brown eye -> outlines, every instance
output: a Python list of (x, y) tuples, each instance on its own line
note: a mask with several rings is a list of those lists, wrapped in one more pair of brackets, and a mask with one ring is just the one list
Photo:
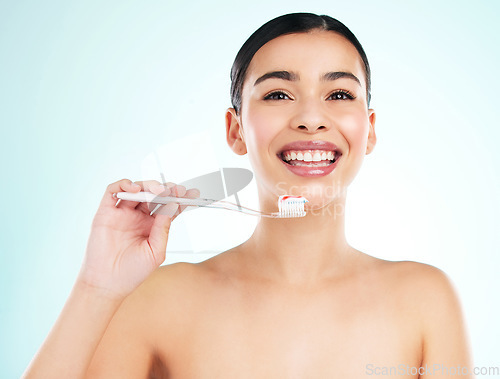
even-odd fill
[(350, 100), (354, 99), (354, 95), (353, 97), (349, 92), (345, 91), (336, 91), (329, 96), (329, 99), (334, 100)]
[(277, 91), (269, 94), (264, 97), (264, 100), (283, 100), (290, 99), (288, 95), (283, 92), (279, 91)]

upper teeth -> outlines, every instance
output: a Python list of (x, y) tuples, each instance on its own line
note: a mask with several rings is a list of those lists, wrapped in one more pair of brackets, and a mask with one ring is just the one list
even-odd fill
[(285, 161), (298, 160), (308, 162), (318, 162), (324, 160), (333, 160), (335, 157), (335, 152), (331, 151), (317, 150), (296, 150), (292, 151), (287, 151), (282, 153), (282, 156)]

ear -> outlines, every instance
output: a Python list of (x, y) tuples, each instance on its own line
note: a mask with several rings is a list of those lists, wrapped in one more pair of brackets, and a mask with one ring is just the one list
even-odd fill
[(244, 133), (243, 129), (241, 125), (241, 121), (234, 108), (229, 108), (226, 112), (225, 118), (226, 128), (226, 139), (229, 146), (235, 153), (239, 155), (243, 155), (247, 153), (246, 144), (244, 140)]
[(376, 144), (377, 139), (376, 136), (375, 131), (375, 127), (376, 115), (374, 110), (372, 109), (368, 109), (369, 115), (369, 131), (367, 143), (366, 154), (370, 154), (373, 150)]

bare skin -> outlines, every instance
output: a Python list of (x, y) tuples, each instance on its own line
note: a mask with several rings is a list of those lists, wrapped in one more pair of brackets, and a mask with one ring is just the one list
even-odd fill
[[(241, 245), (199, 264), (175, 264), (157, 268), (164, 259), (170, 224), (180, 210), (173, 208), (164, 214), (150, 217), (144, 205), (124, 201), (122, 210), (115, 209), (111, 194), (120, 190), (132, 190), (130, 181), (123, 180), (109, 186), (94, 221), (85, 261), (73, 292), (51, 334), (26, 373), (26, 377), (151, 378), (349, 378), (372, 377), (393, 369), (391, 377), (436, 378), (449, 377), (437, 369), (471, 366), (460, 307), (450, 282), (441, 271), (431, 266), (413, 262), (389, 262), (372, 257), (351, 247), (345, 239), (344, 214), (347, 188), (360, 168), (364, 156), (372, 151), (376, 141), (374, 128), (375, 112), (367, 107), (363, 68), (355, 48), (335, 33), (315, 31), (278, 37), (262, 47), (252, 60), (243, 89), (243, 101), (240, 113), (230, 108), (226, 114), (226, 133), (229, 146), (238, 154), (248, 153), (256, 175), (261, 209), (271, 210), (281, 192), (304, 195), (309, 199), (307, 216), (299, 219), (261, 219), (250, 239)], [(332, 174), (316, 178), (306, 178), (290, 173), (276, 153), (290, 140), (330, 140), (342, 150), (342, 156)], [(140, 188), (160, 194), (196, 197), (196, 193), (181, 187), (157, 188), (158, 182), (138, 182)], [(255, 85), (256, 79), (273, 70), (293, 72), (296, 80), (272, 78)], [(361, 80), (343, 78), (332, 81), (324, 80), (324, 72), (348, 71)], [(330, 96), (340, 89), (348, 90), (353, 98)], [(287, 96), (268, 100), (267, 93), (280, 90)]]
[[(438, 364), (448, 367), (469, 365), (463, 323), (454, 293), (443, 273), (432, 267), (413, 262), (388, 262), (371, 257), (355, 250), (351, 251), (352, 258), (345, 261), (342, 274), (304, 285), (273, 280), (245, 267), (245, 246), (242, 245), (198, 265), (180, 264), (162, 267), (135, 293), (128, 299), (113, 321), (98, 349), (88, 377), (95, 378), (147, 377), (152, 372), (163, 372), (165, 378), (252, 378), (259, 377), (314, 378), (333, 377), (352, 378), (369, 377), (370, 370), (380, 370), (384, 367), (413, 368)], [(425, 375), (401, 375), (400, 377), (426, 378)], [(434, 373), (431, 377), (444, 377)]]

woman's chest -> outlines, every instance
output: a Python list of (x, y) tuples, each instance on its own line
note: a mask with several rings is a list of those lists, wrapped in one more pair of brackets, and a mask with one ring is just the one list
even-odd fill
[(188, 310), (181, 325), (169, 325), (168, 332), (165, 336), (158, 335), (157, 345), (162, 352), (172, 378), (269, 378), (273, 377), (292, 378), (323, 378), (328, 377), (357, 378), (368, 376), (373, 367), (418, 366), (420, 362), (421, 342), (416, 323), (403, 309), (398, 310), (395, 305), (382, 299), (354, 298), (339, 296), (324, 297), (290, 296), (270, 296), (259, 299), (227, 296), (225, 300), (217, 297), (202, 299)]

